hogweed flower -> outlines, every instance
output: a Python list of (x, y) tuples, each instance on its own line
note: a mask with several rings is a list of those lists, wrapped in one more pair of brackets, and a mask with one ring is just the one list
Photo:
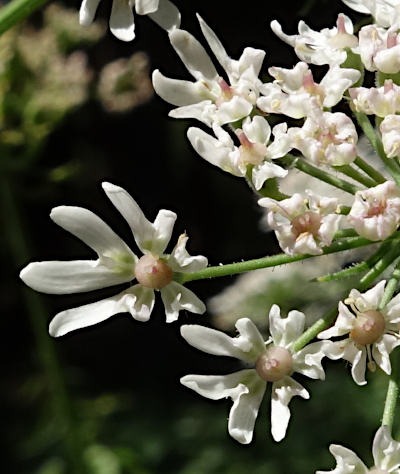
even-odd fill
[(158, 95), (169, 103), (179, 107), (168, 113), (173, 118), (195, 118), (210, 126), (215, 123), (221, 125), (236, 121), (250, 115), (254, 108), (259, 94), (259, 87), (261, 83), (258, 77), (265, 55), (264, 51), (252, 48), (245, 48), (239, 60), (233, 60), (227, 54), (223, 46), (215, 34), (202, 19), (198, 16), (201, 28), (210, 48), (227, 75), (228, 82), (220, 76), (206, 51), (198, 41), (187, 31), (176, 29), (169, 34), (171, 43), (189, 72), (195, 78), (195, 82), (167, 78), (156, 69), (153, 73), (153, 86)]
[(386, 374), (390, 375), (391, 371), (390, 353), (400, 344), (400, 293), (391, 299), (383, 309), (379, 309), (379, 305), (384, 293), (386, 281), (382, 280), (368, 291), (361, 293), (353, 288), (344, 302), (339, 302), (339, 314), (334, 326), (318, 334), (319, 339), (328, 339), (348, 335), (346, 339), (335, 341), (326, 355), (333, 359), (343, 358), (352, 364), (351, 372), (353, 379), (358, 385), (366, 385), (365, 374), (366, 366), (373, 372), (377, 364)]
[(397, 26), (400, 18), (399, 16), (400, 10), (400, 0), (342, 0), (347, 6), (358, 12), (366, 14), (372, 15), (376, 24), (379, 26), (386, 27)]
[(41, 292), (53, 294), (66, 294), (90, 291), (137, 280), (138, 284), (131, 286), (117, 295), (97, 302), (60, 312), (51, 321), (49, 331), (52, 336), (60, 336), (77, 329), (93, 325), (105, 320), (117, 313), (128, 312), (138, 321), (147, 321), (151, 314), (155, 299), (154, 290), (160, 291), (165, 310), (167, 322), (176, 321), (180, 310), (184, 309), (191, 312), (202, 314), (205, 310), (205, 306), (190, 290), (173, 280), (173, 272), (192, 272), (207, 267), (207, 259), (202, 256), (190, 256), (186, 250), (187, 236), (182, 234), (170, 255), (164, 253), (170, 240), (174, 224), (177, 216), (173, 211), (160, 210), (153, 224), (149, 222), (133, 198), (123, 189), (109, 183), (103, 183), (103, 188), (108, 197), (130, 226), (137, 245), (144, 255), (139, 259), (118, 235), (102, 220), (89, 210), (80, 207), (62, 206), (54, 208), (50, 215), (53, 221), (80, 239), (98, 254), (98, 260), (52, 261), (31, 263), (21, 271), (20, 277), (30, 287)]
[(400, 46), (398, 42), (400, 36), (397, 32), (397, 26), (388, 30), (380, 28), (375, 25), (368, 25), (361, 28), (359, 35), (359, 50), (361, 59), (366, 69), (370, 71), (380, 71), (389, 74), (393, 74), (399, 72), (400, 68)]
[(354, 228), (359, 235), (373, 241), (383, 240), (390, 236), (397, 228), (400, 222), (400, 190), (393, 181), (387, 181), (372, 188), (357, 192), (351, 209), (347, 217), (348, 221)]
[(380, 126), (380, 130), (382, 135), (382, 142), (384, 149), (386, 155), (390, 158), (400, 155), (400, 115), (387, 115), (382, 122)]
[(365, 465), (355, 453), (349, 449), (339, 445), (332, 444), (329, 448), (330, 451), (335, 458), (337, 466), (333, 471), (317, 471), (316, 474), (369, 474), (387, 474), (391, 473), (398, 474), (400, 465), (400, 443), (394, 440), (391, 436), (388, 426), (381, 426), (376, 433), (373, 441), (372, 450), (374, 466), (369, 469)]
[(350, 88), (349, 93), (351, 98), (352, 104), (357, 112), (362, 112), (369, 115), (372, 114), (382, 117), (400, 112), (400, 87), (391, 80), (385, 80), (384, 85), (378, 88), (365, 88), (367, 87)]
[(282, 40), (294, 48), (297, 55), (302, 61), (317, 65), (341, 65), (347, 58), (346, 48), (352, 49), (358, 47), (358, 41), (357, 37), (353, 35), (353, 24), (349, 17), (343, 14), (338, 14), (337, 26), (330, 29), (326, 28), (318, 32), (313, 30), (309, 27), (301, 20), (298, 25), (299, 34), (295, 35), (288, 35), (283, 32), (280, 24), (275, 20), (271, 22), (271, 28), (276, 35)]
[(270, 338), (265, 342), (253, 322), (247, 318), (240, 318), (235, 325), (240, 335), (233, 338), (219, 331), (196, 325), (186, 325), (181, 327), (181, 334), (187, 342), (196, 348), (210, 354), (234, 357), (254, 367), (225, 375), (188, 375), (181, 378), (181, 383), (201, 395), (214, 400), (230, 397), (233, 402), (229, 417), (228, 426), (229, 434), (240, 443), (247, 444), (251, 442), (256, 418), (268, 382), (272, 382), (271, 411), (271, 432), (275, 441), (281, 441), (285, 436), (291, 414), (288, 405), (293, 396), (298, 395), (305, 399), (309, 399), (309, 392), (291, 377), (297, 372), (313, 379), (324, 379), (325, 375), (321, 362), (324, 355), (326, 341), (313, 343), (296, 352), (292, 348), (294, 342), (300, 335), (304, 328), (305, 315), (298, 311), (290, 311), (286, 318), (280, 317), (280, 308), (273, 304), (269, 316)]
[(268, 208), (268, 213), (267, 218), (269, 226), (275, 231), (281, 248), (288, 255), (306, 254), (319, 255), (323, 254), (323, 247), (331, 244), (334, 236), (338, 229), (341, 217), (336, 212), (338, 205), (338, 200), (335, 198), (319, 197), (307, 189), (306, 196), (296, 193), (290, 198), (278, 201), (268, 198), (263, 198), (258, 201), (259, 205)]
[[(133, 9), (134, 7), (137, 14), (142, 15), (147, 15), (164, 29), (168, 31), (180, 26), (180, 14), (177, 8), (168, 0), (113, 0), (111, 14), (109, 23), (111, 32), (119, 39), (123, 41), (132, 41), (135, 37), (135, 27)], [(79, 15), (79, 21), (81, 25), (88, 26), (93, 22), (100, 0), (83, 0), (81, 4)]]
[(197, 153), (209, 162), (236, 176), (245, 177), (249, 166), (251, 167), (251, 174), (254, 187), (259, 190), (267, 179), (277, 177), (281, 178), (287, 175), (287, 170), (273, 163), (272, 160), (286, 155), (291, 148), (290, 139), (287, 133), (287, 124), (280, 124), (275, 126), (272, 131), (275, 140), (270, 144), (271, 129), (266, 119), (260, 116), (256, 116), (251, 119), (247, 117), (243, 122), (242, 129), (237, 129), (236, 134), (241, 144), (236, 146), (229, 134), (216, 124), (213, 128), (217, 138), (215, 138), (198, 128), (192, 127), (188, 129), (188, 138)]

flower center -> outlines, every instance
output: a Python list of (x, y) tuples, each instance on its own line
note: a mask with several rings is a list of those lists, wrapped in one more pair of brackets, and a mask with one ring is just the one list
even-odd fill
[(321, 216), (313, 211), (308, 211), (303, 214), (296, 217), (292, 220), (292, 229), (297, 237), (305, 233), (310, 233), (317, 238), (321, 223)]
[(261, 164), (268, 152), (267, 148), (264, 144), (251, 142), (246, 135), (241, 129), (237, 129), (236, 134), (241, 144), (239, 148), (240, 154), (240, 159), (242, 163), (246, 165), (250, 164), (257, 165)]
[(146, 254), (140, 258), (135, 267), (135, 276), (138, 282), (144, 287), (156, 289), (160, 289), (169, 284), (172, 280), (172, 269), (162, 260), (151, 254)]
[(292, 372), (293, 366), (293, 360), (292, 356), (288, 350), (282, 347), (277, 346), (273, 346), (264, 353), (260, 355), (256, 362), (256, 370), (260, 378), (268, 382), (276, 382)]
[(385, 321), (381, 312), (376, 310), (369, 310), (362, 313), (358, 313), (352, 329), (350, 333), (350, 337), (355, 343), (363, 345), (372, 344), (380, 338), (384, 332), (385, 328)]

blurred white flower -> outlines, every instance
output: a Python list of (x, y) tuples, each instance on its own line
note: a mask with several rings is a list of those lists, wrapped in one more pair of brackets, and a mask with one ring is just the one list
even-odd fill
[(187, 342), (198, 349), (210, 354), (234, 357), (250, 365), (254, 368), (241, 370), (228, 375), (188, 375), (181, 378), (181, 383), (201, 395), (214, 400), (230, 397), (233, 402), (229, 417), (228, 426), (229, 434), (240, 443), (247, 444), (251, 442), (256, 418), (268, 382), (272, 382), (271, 410), (271, 432), (275, 441), (281, 441), (285, 436), (290, 417), (289, 403), (294, 395), (309, 399), (309, 392), (291, 377), (296, 371), (310, 378), (323, 380), (325, 376), (321, 363), (326, 347), (326, 341), (313, 343), (296, 352), (292, 348), (294, 341), (303, 333), (305, 317), (300, 311), (290, 311), (286, 318), (281, 318), (279, 306), (273, 305), (269, 315), (271, 337), (265, 342), (253, 322), (247, 318), (241, 318), (235, 323), (240, 335), (233, 339), (220, 331), (196, 325), (186, 325), (181, 327), (181, 334)]
[[(343, 302), (339, 302), (339, 314), (333, 327), (319, 333), (318, 338), (326, 339), (348, 335), (348, 338), (334, 342), (326, 354), (329, 358), (335, 359), (342, 358), (350, 362), (352, 366), (351, 372), (354, 381), (359, 385), (366, 385), (365, 374), (368, 359), (368, 368), (374, 372), (376, 363), (387, 375), (391, 373), (390, 353), (400, 344), (400, 293), (391, 299), (383, 309), (378, 309), (384, 293), (386, 281), (382, 280), (368, 291), (361, 293), (357, 289), (352, 289), (348, 297)], [(346, 306), (350, 306), (351, 310)]]
[(400, 10), (400, 0), (341, 0), (349, 7), (358, 12), (372, 15), (377, 25), (384, 27), (390, 27), (398, 24), (400, 17), (399, 18)]
[(190, 272), (197, 271), (207, 266), (207, 259), (202, 256), (191, 257), (185, 249), (188, 238), (184, 233), (181, 237), (170, 255), (164, 253), (170, 240), (176, 217), (174, 212), (163, 209), (159, 212), (153, 224), (148, 221), (137, 204), (125, 190), (109, 183), (103, 183), (103, 189), (113, 204), (126, 220), (130, 227), (137, 245), (144, 255), (139, 259), (108, 225), (92, 212), (81, 207), (63, 206), (54, 208), (50, 215), (53, 221), (80, 239), (98, 254), (98, 260), (51, 261), (31, 263), (21, 271), (20, 277), (29, 286), (38, 291), (53, 294), (66, 294), (84, 292), (130, 282), (136, 278), (138, 284), (131, 286), (117, 295), (97, 302), (60, 312), (51, 321), (49, 331), (52, 336), (60, 336), (77, 329), (93, 325), (105, 320), (117, 313), (128, 312), (138, 321), (147, 321), (151, 314), (155, 299), (154, 290), (160, 290), (168, 323), (177, 319), (179, 311), (183, 309), (200, 314), (205, 311), (205, 306), (190, 290), (173, 280), (173, 272)]
[(369, 474), (387, 474), (391, 473), (398, 474), (400, 465), (400, 443), (392, 439), (388, 426), (381, 426), (376, 433), (373, 441), (372, 450), (374, 465), (369, 470), (355, 453), (349, 449), (339, 445), (332, 444), (329, 448), (330, 451), (335, 458), (337, 466), (333, 471), (318, 471), (314, 474)]

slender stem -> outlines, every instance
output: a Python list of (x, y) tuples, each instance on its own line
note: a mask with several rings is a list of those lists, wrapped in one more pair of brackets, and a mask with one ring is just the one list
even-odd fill
[(342, 173), (356, 181), (357, 181), (367, 187), (375, 187), (377, 184), (377, 182), (369, 177), (364, 175), (357, 170), (353, 168), (349, 165), (343, 165), (341, 166), (335, 166), (334, 168)]
[(383, 309), (392, 298), (398, 286), (400, 278), (400, 266), (398, 263), (392, 274), (391, 278), (386, 285), (384, 294), (380, 303), (379, 308), (381, 310)]
[[(181, 283), (185, 283), (189, 281), (204, 279), (209, 278), (227, 276), (263, 268), (271, 267), (294, 262), (303, 260), (314, 257), (316, 255), (296, 255), (292, 256), (285, 254), (278, 254), (257, 259), (217, 266), (211, 266), (199, 271), (191, 273), (178, 273), (174, 275), (174, 279)], [(329, 254), (370, 245), (376, 243), (361, 237), (348, 237), (340, 240), (323, 249), (323, 254)]]
[(351, 194), (354, 194), (361, 189), (357, 186), (333, 175), (321, 169), (309, 164), (304, 160), (298, 157), (296, 157), (288, 153), (282, 160), (286, 164), (292, 164), (298, 169), (310, 175), (342, 190)]
[(378, 171), (368, 163), (360, 157), (359, 156), (354, 160), (354, 164), (360, 168), (361, 169), (374, 180), (379, 184), (385, 182), (387, 179)]
[(0, 34), (2, 34), (13, 26), (20, 21), (27, 17), (37, 9), (49, 1), (50, 0), (14, 0), (4, 6), (0, 8)]
[(336, 305), (335, 307), (330, 310), (321, 318), (317, 321), (311, 326), (297, 339), (293, 345), (293, 349), (295, 352), (301, 350), (305, 346), (312, 340), (322, 331), (331, 325), (336, 318), (338, 313), (338, 309)]
[(397, 185), (400, 187), (400, 168), (395, 161), (387, 157), (384, 151), (382, 143), (380, 139), (377, 135), (367, 115), (363, 113), (355, 112), (355, 115), (358, 122), (364, 133), (376, 151), (378, 155), (392, 176)]

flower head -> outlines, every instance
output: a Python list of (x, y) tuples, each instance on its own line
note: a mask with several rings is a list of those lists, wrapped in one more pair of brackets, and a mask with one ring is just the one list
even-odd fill
[(368, 469), (365, 465), (355, 453), (347, 448), (339, 445), (330, 445), (329, 450), (335, 458), (337, 465), (335, 469), (331, 471), (317, 471), (316, 474), (351, 474), (355, 473), (360, 474), (386, 474), (393, 473), (398, 474), (400, 465), (400, 443), (392, 439), (388, 426), (381, 426), (377, 431), (375, 435), (372, 447), (372, 451), (374, 462), (374, 466)]
[(125, 190), (109, 183), (103, 183), (103, 189), (113, 204), (126, 220), (130, 227), (137, 245), (144, 255), (139, 259), (109, 226), (91, 211), (80, 207), (62, 206), (54, 208), (50, 215), (53, 221), (80, 239), (98, 254), (98, 260), (52, 261), (31, 263), (21, 271), (20, 277), (29, 286), (38, 291), (53, 294), (66, 294), (84, 292), (137, 280), (138, 284), (131, 286), (115, 296), (90, 304), (60, 312), (51, 321), (49, 331), (52, 336), (61, 336), (73, 330), (96, 324), (118, 313), (128, 312), (138, 321), (147, 321), (151, 314), (155, 299), (154, 291), (160, 291), (166, 313), (167, 323), (177, 319), (179, 311), (183, 309), (200, 314), (206, 310), (204, 304), (189, 290), (173, 280), (173, 272), (194, 272), (207, 266), (207, 259), (202, 256), (190, 256), (185, 249), (188, 238), (185, 234), (181, 235), (171, 254), (164, 253), (170, 240), (176, 216), (173, 211), (161, 210), (153, 223), (149, 222), (137, 204)]
[(290, 417), (289, 403), (292, 397), (297, 395), (309, 399), (308, 391), (292, 378), (293, 373), (297, 372), (314, 379), (324, 379), (325, 374), (321, 364), (325, 346), (319, 342), (311, 344), (296, 353), (293, 349), (293, 343), (301, 334), (304, 328), (305, 315), (298, 311), (290, 311), (286, 319), (280, 316), (280, 308), (273, 304), (269, 316), (271, 337), (265, 342), (255, 325), (249, 318), (241, 318), (235, 323), (240, 335), (233, 338), (219, 331), (196, 325), (182, 326), (181, 333), (187, 342), (198, 349), (210, 354), (234, 357), (253, 367), (226, 375), (188, 375), (181, 378), (181, 383), (201, 395), (214, 400), (230, 397), (233, 402), (229, 417), (228, 428), (229, 434), (240, 443), (247, 444), (251, 442), (257, 414), (268, 383), (272, 383), (271, 412), (271, 432), (275, 441), (281, 441), (285, 436)]
[(352, 103), (357, 112), (362, 112), (368, 114), (373, 114), (382, 117), (400, 112), (400, 87), (391, 80), (385, 80), (384, 85), (378, 88), (371, 88), (361, 87), (348, 89), (349, 91)]
[(319, 197), (307, 189), (306, 196), (296, 193), (290, 198), (280, 201), (276, 201), (269, 198), (263, 198), (258, 201), (259, 205), (268, 208), (268, 224), (275, 232), (282, 250), (289, 255), (306, 254), (319, 255), (323, 253), (323, 247), (328, 245), (332, 242), (334, 235), (338, 229), (341, 216), (336, 213), (339, 201), (335, 198)]
[(387, 181), (372, 188), (357, 192), (352, 206), (347, 218), (349, 223), (353, 226), (359, 235), (373, 241), (383, 240), (390, 236), (397, 228), (400, 222), (400, 190), (393, 181)]
[(383, 309), (378, 308), (383, 296), (386, 282), (383, 280), (366, 292), (362, 293), (353, 288), (344, 302), (339, 302), (339, 314), (334, 326), (320, 333), (317, 337), (325, 339), (347, 335), (349, 336), (333, 343), (327, 356), (333, 359), (343, 358), (352, 364), (352, 378), (359, 385), (366, 385), (365, 374), (368, 358), (368, 368), (373, 371), (376, 363), (385, 373), (390, 375), (391, 371), (390, 354), (394, 348), (400, 345), (400, 294), (395, 296)]

